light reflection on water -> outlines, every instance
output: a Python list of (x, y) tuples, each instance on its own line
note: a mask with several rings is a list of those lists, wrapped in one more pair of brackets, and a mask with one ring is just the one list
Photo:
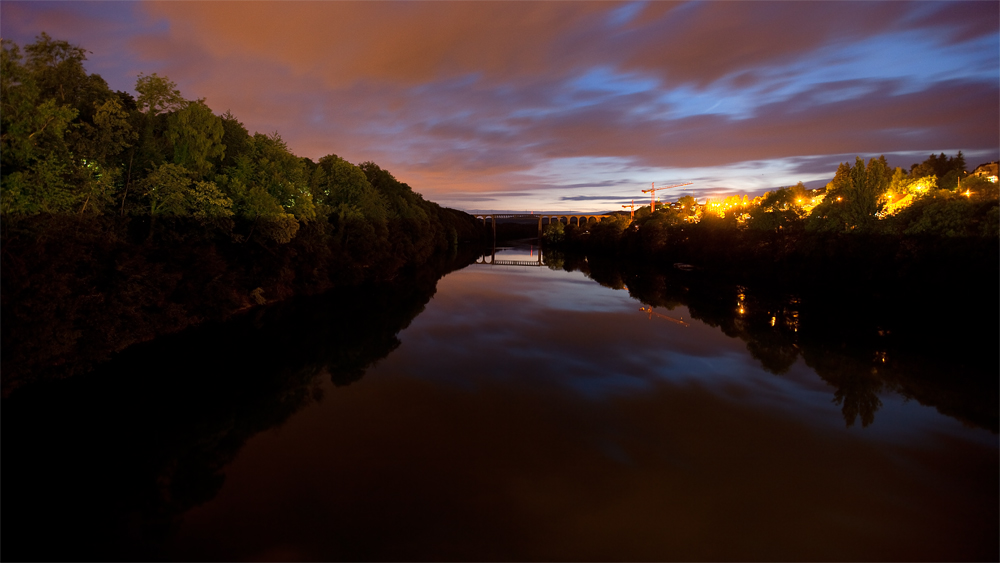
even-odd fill
[[(697, 385), (721, 397), (786, 412), (812, 424), (842, 429), (844, 423), (831, 399), (831, 389), (799, 358), (788, 372), (777, 377), (748, 354), (744, 342), (691, 318), (686, 306), (653, 311), (689, 322), (686, 327), (642, 313), (642, 304), (625, 292), (602, 287), (574, 272), (494, 266), (475, 266), (450, 274), (438, 283), (438, 293), (426, 309), (400, 337), (404, 345), (385, 361), (386, 365), (406, 364), (394, 373), (469, 387), (486, 377), (520, 384), (539, 384), (541, 380), (580, 394), (591, 400), (605, 400), (621, 394), (642, 392), (663, 381), (673, 386)], [(892, 391), (883, 393), (878, 424), (856, 435), (867, 438), (919, 439), (930, 430), (960, 435), (987, 444), (996, 444), (996, 437), (987, 430), (972, 431), (929, 407), (907, 401)], [(381, 373), (376, 367), (369, 376)]]
[(684, 305), (655, 312), (687, 320), (687, 327), (646, 315), (629, 293), (600, 286), (578, 273), (536, 268), (471, 266), (440, 279), (434, 298), (398, 337), (402, 344), (348, 388), (325, 384), (325, 399), (304, 409), (279, 428), (258, 434), (225, 471), (227, 482), (216, 498), (186, 514), (170, 556), (186, 559), (378, 559), (573, 560), (584, 559), (975, 559), (997, 547), (997, 438), (988, 430), (966, 427), (933, 409), (884, 391), (875, 423), (846, 428), (832, 391), (800, 357), (782, 376), (770, 373), (748, 353), (746, 343), (694, 319)]

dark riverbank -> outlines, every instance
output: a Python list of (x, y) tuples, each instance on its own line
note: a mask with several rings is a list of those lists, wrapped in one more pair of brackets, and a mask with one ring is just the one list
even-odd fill
[(867, 234), (811, 232), (800, 229), (774, 232), (720, 228), (708, 222), (687, 225), (645, 227), (596, 224), (566, 227), (560, 240), (545, 239), (547, 247), (565, 251), (610, 257), (661, 265), (686, 264), (703, 271), (730, 277), (788, 286), (801, 284), (848, 285), (869, 284), (873, 290), (897, 284), (925, 286), (929, 289), (950, 287), (995, 288), (1000, 280), (1000, 240), (995, 237), (953, 237), (926, 235)]
[(479, 231), (473, 219), (460, 212), (440, 208), (439, 217), (420, 223), (391, 219), (383, 233), (367, 233), (366, 223), (337, 224), (325, 221), (305, 223), (287, 244), (257, 236), (263, 229), (261, 224), (228, 219), (209, 221), (186, 218), (158, 218), (154, 223), (147, 217), (41, 215), (4, 218), (2, 234), (2, 369), (4, 394), (28, 381), (66, 377), (83, 373), (129, 346), (206, 322), (220, 322), (246, 310), (297, 296), (316, 295), (334, 289), (395, 279), (408, 268), (420, 267), (441, 255), (464, 256), (478, 245)]
[(210, 322), (128, 348), (94, 370), (71, 378), (33, 382), (11, 393), (3, 403), (4, 453), (19, 463), (5, 465), (4, 558), (8, 560), (169, 560), (162, 547), (174, 534), (184, 512), (215, 497), (223, 483), (222, 470), (252, 436), (279, 425), (307, 405), (320, 399), (322, 380), (329, 377), (338, 387), (358, 380), (373, 363), (389, 355), (400, 343), (396, 335), (424, 309), (442, 276), (476, 258), (461, 251), (454, 255), (436, 254), (423, 263), (396, 270), (393, 279), (340, 288), (320, 295), (293, 298), (239, 314), (224, 322)]

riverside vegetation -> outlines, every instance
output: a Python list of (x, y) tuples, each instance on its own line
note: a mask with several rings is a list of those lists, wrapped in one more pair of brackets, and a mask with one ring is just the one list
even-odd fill
[(616, 213), (598, 223), (578, 226), (555, 223), (545, 227), (544, 242), (551, 247), (618, 256), (638, 257), (662, 263), (680, 262), (745, 278), (755, 277), (783, 283), (810, 282), (853, 283), (868, 282), (905, 284), (919, 279), (935, 285), (988, 284), (995, 290), (1000, 271), (1000, 190), (995, 182), (965, 173), (962, 153), (955, 157), (933, 156), (907, 171), (889, 168), (884, 157), (840, 165), (833, 180), (824, 187), (813, 191), (800, 184), (769, 192), (753, 200), (734, 196), (720, 202), (698, 203), (688, 195), (651, 213), (649, 205), (637, 210), (633, 221), (627, 213)]
[(1000, 336), (995, 312), (1000, 308), (1000, 191), (994, 181), (965, 174), (961, 152), (955, 157), (933, 156), (906, 171), (887, 167), (884, 157), (840, 165), (832, 183), (815, 191), (800, 185), (775, 190), (753, 200), (734, 196), (724, 201), (699, 204), (688, 195), (651, 213), (648, 206), (636, 212), (634, 221), (619, 212), (599, 222), (576, 226), (557, 223), (545, 227), (546, 263), (551, 269), (580, 270), (605, 286), (625, 289), (644, 304), (670, 309), (686, 305), (692, 316), (747, 342), (747, 349), (769, 371), (781, 375), (800, 357), (836, 390), (835, 401), (842, 406), (846, 424), (870, 424), (881, 403), (877, 393), (888, 388), (975, 425), (997, 432), (997, 341)]
[(332, 153), (316, 161), (294, 155), (278, 134), (250, 133), (231, 112), (217, 116), (203, 100), (185, 100), (171, 80), (154, 74), (137, 77), (136, 96), (111, 89), (99, 75), (85, 72), (86, 50), (43, 34), (23, 49), (7, 39), (2, 42), (0, 209), (2, 223), (3, 394), (29, 379), (61, 377), (84, 371), (130, 345), (209, 320), (221, 320), (250, 307), (366, 281), (392, 280), (408, 266), (424, 263), (436, 253), (456, 249), (460, 241), (479, 241), (481, 229), (470, 215), (429, 202), (372, 161), (354, 165)]

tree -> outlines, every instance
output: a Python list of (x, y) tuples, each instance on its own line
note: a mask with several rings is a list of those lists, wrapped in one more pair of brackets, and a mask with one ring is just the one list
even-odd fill
[(344, 205), (354, 209), (368, 220), (381, 225), (385, 224), (388, 212), (386, 199), (370, 184), (363, 170), (335, 155), (331, 154), (320, 159), (312, 179), (311, 186), (314, 202), (332, 210)]
[(168, 163), (161, 165), (148, 175), (143, 182), (144, 194), (149, 202), (149, 209), (150, 215), (184, 216), (189, 214), (189, 188), (191, 181), (188, 170), (180, 166)]
[(804, 204), (810, 200), (812, 194), (800, 181), (797, 185), (783, 188), (765, 193), (756, 205), (750, 211), (750, 216), (747, 223), (749, 228), (762, 231), (775, 231), (792, 227), (797, 224), (806, 217), (806, 212), (803, 208)]
[(146, 177), (142, 184), (150, 205), (150, 214), (154, 216), (192, 216), (198, 218), (215, 218), (232, 216), (232, 200), (219, 189), (214, 182), (192, 181), (191, 172), (182, 166), (167, 163), (160, 166)]
[(23, 61), (19, 48), (11, 41), (1, 40), (2, 58), (0, 66), (0, 171), (2, 190), (0, 194), (0, 211), (7, 213), (63, 212), (73, 210), (80, 199), (70, 179), (73, 175), (73, 162), (64, 136), (79, 112), (53, 98), (43, 99), (36, 75)]
[(311, 221), (317, 216), (308, 184), (304, 179), (305, 165), (302, 160), (289, 152), (283, 140), (277, 134), (263, 135), (258, 133), (246, 139), (245, 149), (235, 160), (233, 165), (225, 169), (225, 174), (217, 177), (223, 190), (232, 201), (236, 215), (249, 219), (255, 224), (251, 233), (260, 233), (264, 238), (283, 243), (291, 241), (299, 228), (299, 221)]
[(222, 141), (225, 131), (222, 119), (214, 115), (202, 99), (187, 103), (183, 108), (169, 115), (166, 137), (173, 147), (173, 163), (183, 166), (200, 177), (206, 177), (214, 166), (212, 159), (223, 157), (226, 148)]
[(807, 230), (835, 232), (848, 232), (852, 231), (865, 232), (873, 229), (877, 221), (876, 215), (884, 205), (883, 195), (891, 183), (892, 173), (883, 156), (877, 159), (871, 158), (866, 166), (861, 157), (857, 157), (853, 168), (846, 163), (840, 164), (833, 180), (827, 187), (827, 193), (823, 202), (815, 207), (806, 224)]
[(683, 215), (693, 216), (696, 211), (697, 202), (694, 197), (689, 195), (686, 195), (679, 198), (676, 203), (679, 205)]
[(623, 214), (617, 215), (607, 216), (597, 223), (589, 225), (590, 235), (590, 243), (596, 247), (610, 250), (616, 247), (625, 231), (631, 223), (629, 216)]
[(387, 203), (388, 216), (407, 220), (416, 225), (426, 224), (430, 219), (424, 207), (425, 201), (406, 184), (398, 181), (389, 171), (383, 169), (373, 162), (367, 161), (359, 165), (372, 187), (381, 194)]
[(1000, 232), (1000, 196), (997, 185), (982, 179), (975, 178), (967, 180), (968, 192), (957, 193), (949, 190), (933, 190), (888, 220), (891, 231), (909, 235), (926, 235), (938, 237), (981, 237), (996, 238)]
[(181, 95), (174, 82), (165, 77), (161, 77), (155, 73), (148, 75), (140, 73), (136, 81), (135, 90), (140, 96), (136, 99), (139, 110), (151, 116), (178, 110), (184, 107), (188, 103)]
[(252, 138), (251, 148), (247, 154), (252, 155), (254, 171), (252, 180), (262, 187), (288, 212), (301, 220), (313, 220), (315, 216), (315, 209), (309, 187), (304, 174), (304, 164), (301, 159), (290, 152), (278, 133), (267, 135), (256, 133)]
[(563, 242), (565, 238), (565, 226), (561, 221), (556, 221), (558, 222), (546, 224), (543, 230), (543, 242), (551, 244), (557, 244)]
[(77, 110), (81, 121), (92, 122), (95, 104), (99, 104), (112, 95), (105, 81), (97, 74), (88, 75), (83, 66), (88, 51), (64, 41), (54, 40), (44, 32), (37, 37), (35, 42), (25, 47), (27, 71), (33, 76), (41, 100), (54, 99), (59, 105), (66, 105)]
[(931, 154), (924, 162), (911, 165), (910, 175), (914, 178), (932, 176), (936, 178), (938, 186), (943, 189), (955, 189), (961, 179), (967, 177), (965, 158), (960, 150), (954, 157), (947, 157), (943, 152), (938, 155)]
[(111, 158), (120, 154), (135, 142), (138, 138), (138, 134), (131, 125), (129, 121), (129, 115), (118, 98), (112, 97), (99, 106), (95, 104), (94, 131), (92, 137), (94, 144), (91, 154), (105, 165), (109, 165)]
[(250, 143), (251, 136), (242, 123), (228, 110), (226, 113), (220, 116), (221, 123), (223, 128), (223, 134), (221, 142), (225, 149), (224, 153), (217, 159), (217, 169), (223, 170), (235, 164), (237, 158), (248, 150)]

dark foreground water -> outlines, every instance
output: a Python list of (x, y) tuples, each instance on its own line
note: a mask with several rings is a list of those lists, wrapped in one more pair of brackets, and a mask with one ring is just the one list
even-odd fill
[[(3, 402), (3, 559), (361, 560), (997, 560), (1000, 524), (995, 349), (985, 354), (956, 349), (951, 363), (905, 336), (914, 323), (860, 311), (824, 308), (797, 294), (762, 294), (746, 287), (709, 283), (690, 273), (642, 276), (589, 270), (599, 284), (578, 271), (474, 265), (442, 277), (427, 272), (383, 285), (285, 304), (221, 326), (204, 327), (132, 349), (92, 376), (19, 390)], [(995, 311), (985, 311), (984, 325), (996, 325)]]

